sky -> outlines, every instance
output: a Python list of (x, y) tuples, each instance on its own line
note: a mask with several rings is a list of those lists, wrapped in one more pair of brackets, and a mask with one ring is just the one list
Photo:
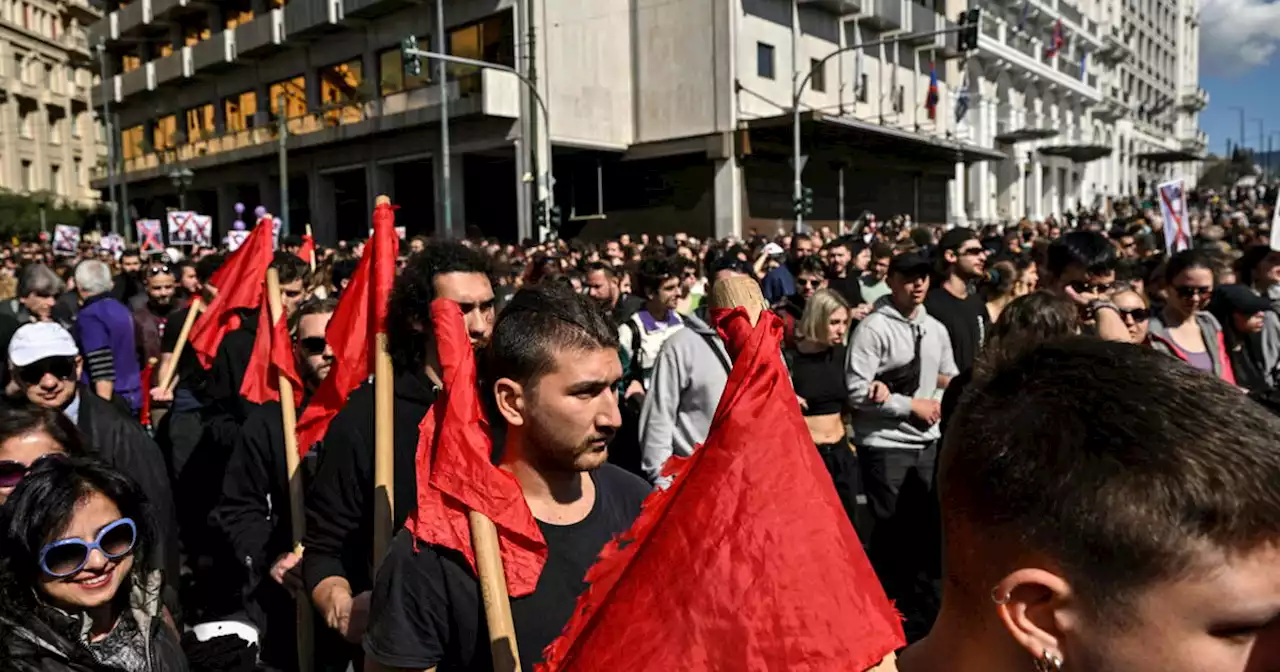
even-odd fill
[(1227, 138), (1238, 144), (1240, 133), (1240, 110), (1235, 108), (1243, 107), (1245, 111), (1245, 145), (1251, 147), (1259, 146), (1258, 118), (1263, 120), (1264, 144), (1269, 137), (1276, 150), (1280, 150), (1280, 18), (1280, 0), (1199, 0), (1201, 10), (1200, 61), (1200, 85), (1210, 94), (1209, 106), (1201, 112), (1200, 125), (1209, 135), (1209, 151), (1219, 155), (1224, 154)]

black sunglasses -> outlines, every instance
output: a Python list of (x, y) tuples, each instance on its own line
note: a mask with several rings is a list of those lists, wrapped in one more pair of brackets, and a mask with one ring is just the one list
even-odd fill
[(1213, 291), (1213, 287), (1195, 286), (1176, 286), (1172, 289), (1182, 298), (1187, 299), (1192, 298), (1198, 295), (1203, 296), (1207, 296), (1211, 295)]
[(1070, 282), (1070, 287), (1079, 294), (1104, 294), (1112, 290), (1114, 283), (1102, 283), (1092, 284), (1082, 281)]
[(797, 284), (807, 287), (820, 287), (822, 283), (822, 280), (816, 279), (805, 279), (797, 279)]
[(299, 339), (299, 346), (306, 355), (311, 356), (315, 356), (323, 354), (327, 346), (327, 342), (325, 337), (308, 337)]
[(31, 467), (20, 462), (9, 460), (0, 460), (0, 488), (11, 488), (16, 487), (23, 479)]
[(15, 369), (15, 375), (24, 381), (33, 384), (39, 383), (46, 375), (51, 374), (60, 380), (71, 380), (75, 378), (75, 360), (70, 357), (48, 357)]
[(1152, 311), (1146, 308), (1136, 308), (1138, 309), (1124, 310), (1120, 310), (1118, 311), (1122, 318), (1125, 317), (1130, 317), (1136, 322), (1143, 322), (1148, 320), (1152, 316)]

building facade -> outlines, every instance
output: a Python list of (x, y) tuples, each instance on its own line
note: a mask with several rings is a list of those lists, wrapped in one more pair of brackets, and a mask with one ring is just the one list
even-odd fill
[(97, 202), (98, 191), (90, 186), (90, 172), (105, 153), (104, 139), (90, 105), (90, 89), (96, 82), (86, 27), (102, 16), (87, 0), (7, 0), (0, 3), (0, 188), (21, 193), (46, 192), (68, 203), (89, 207)]
[[(941, 224), (1049, 214), (1118, 185), (1120, 177), (1091, 156), (1120, 143), (1113, 122), (1097, 118), (1114, 65), (1075, 71), (1070, 49), (1042, 59), (998, 36), (1002, 19), (984, 23), (981, 51), (966, 58), (956, 48), (955, 19), (967, 4), (958, 0), (444, 0), (445, 41), (436, 38), (435, 4), (397, 0), (246, 0), (209, 4), (180, 0), (134, 0), (112, 6), (92, 32), (106, 46), (107, 96), (119, 116), (122, 180), (132, 209), (155, 217), (182, 199), (226, 230), (236, 202), (280, 212), (283, 164), (292, 229), (309, 222), (322, 241), (363, 237), (375, 195), (386, 193), (401, 206), (397, 220), (412, 233), (482, 233), (512, 240), (536, 234), (532, 211), (548, 184), (564, 217), (563, 234), (602, 237), (625, 231), (677, 231), (720, 236), (789, 227), (793, 224), (794, 90), (805, 79), (798, 106), (802, 181), (813, 192), (812, 224), (837, 226), (866, 212)], [(416, 76), (406, 73), (399, 45), (412, 34), (423, 49), (510, 66), (534, 82), (548, 114), (530, 114), (536, 107), (521, 79), (508, 72), (449, 64), (444, 81), (431, 61)], [(1086, 51), (1111, 54), (1106, 38), (1115, 19), (1094, 11), (1073, 24), (1091, 32)], [(442, 102), (448, 106), (449, 149), (442, 147)], [(1059, 123), (1075, 130), (1051, 140), (1045, 130)], [(1045, 17), (1036, 15), (1039, 34), (1033, 53), (1042, 48)], [(1055, 11), (1071, 20), (1073, 7), (1061, 0)], [(94, 186), (107, 187), (106, 170), (96, 173)]]

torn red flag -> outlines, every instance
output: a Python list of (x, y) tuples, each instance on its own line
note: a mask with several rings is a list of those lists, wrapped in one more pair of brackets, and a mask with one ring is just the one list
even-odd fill
[(900, 619), (877, 580), (807, 430), (779, 350), (781, 323), (775, 315), (766, 311), (753, 329), (743, 308), (714, 315), (735, 363), (706, 441), (691, 457), (666, 467), (675, 480), (669, 490), (652, 493), (631, 530), (607, 546), (586, 577), (589, 585), (561, 636), (545, 650), (540, 672), (579, 672), (640, 669), (695, 671), (723, 670), (860, 671), (873, 667), (905, 641)]
[(298, 255), (303, 261), (309, 265), (315, 264), (317, 260), (315, 258), (316, 252), (316, 248), (313, 236), (310, 234), (304, 234), (302, 237), (302, 243)]
[(245, 399), (256, 404), (280, 400), (280, 376), (284, 375), (293, 388), (295, 405), (301, 403), (303, 395), (301, 379), (296, 368), (286, 316), (282, 314), (279, 319), (272, 323), (265, 283), (258, 320), (258, 327), (251, 355), (240, 392)]
[(405, 525), (422, 542), (450, 548), (464, 554), (474, 573), (477, 561), (472, 547), (468, 511), (484, 513), (496, 526), (509, 596), (519, 597), (533, 593), (546, 560), (547, 546), (515, 476), (491, 464), (492, 441), (478, 395), (474, 354), (460, 307), (452, 301), (437, 298), (431, 306), (434, 339), (442, 369), (443, 390), (421, 423), (417, 460), (418, 503)]
[(224, 335), (240, 327), (239, 310), (257, 308), (262, 300), (266, 274), (273, 257), (272, 226), (266, 218), (260, 220), (242, 246), (230, 255), (209, 281), (218, 291), (217, 295), (197, 320), (191, 331), (190, 342), (203, 368), (210, 368)]
[(373, 374), (376, 359), (377, 333), (385, 332), (387, 304), (395, 277), (399, 240), (395, 230), (394, 209), (389, 203), (376, 206), (373, 216), (374, 230), (347, 288), (343, 291), (326, 331), (326, 341), (333, 348), (335, 359), (329, 373), (315, 392), (299, 420), (297, 429), (299, 453), (305, 455), (315, 443), (322, 439), (332, 419), (345, 404), (350, 394)]

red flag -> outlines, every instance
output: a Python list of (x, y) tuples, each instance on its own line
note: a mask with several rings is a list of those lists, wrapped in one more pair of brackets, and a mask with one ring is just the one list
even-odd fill
[(418, 505), (406, 522), (406, 527), (421, 541), (460, 551), (475, 572), (476, 564), (467, 514), (470, 510), (482, 513), (493, 521), (498, 531), (500, 550), (510, 596), (518, 597), (532, 593), (546, 560), (547, 547), (514, 475), (491, 464), (492, 442), (478, 395), (474, 354), (459, 305), (443, 298), (432, 302), (433, 334), (442, 368), (443, 392), (421, 423), (417, 459)]
[(375, 364), (376, 334), (384, 332), (388, 300), (395, 277), (399, 240), (395, 231), (394, 212), (390, 203), (376, 206), (373, 214), (374, 234), (369, 241), (347, 288), (344, 292), (326, 330), (326, 340), (335, 353), (335, 362), (300, 417), (297, 428), (299, 452), (304, 456), (314, 443), (322, 439), (331, 420), (345, 404), (349, 394), (373, 374)]
[(260, 308), (258, 326), (252, 352), (240, 392), (248, 401), (257, 404), (280, 400), (279, 376), (284, 375), (293, 387), (295, 405), (302, 401), (302, 388), (301, 379), (296, 369), (286, 316), (282, 314), (279, 320), (272, 323), (265, 283)]
[(257, 308), (262, 301), (265, 276), (273, 257), (272, 230), (269, 220), (264, 219), (259, 221), (243, 245), (230, 255), (210, 280), (210, 284), (218, 289), (217, 295), (191, 329), (190, 342), (202, 366), (209, 369), (224, 335), (240, 326), (240, 320), (236, 310)]
[(777, 355), (782, 326), (776, 316), (766, 311), (753, 329), (741, 307), (733, 311), (717, 311), (716, 320), (735, 362), (705, 444), (689, 458), (667, 468), (674, 485), (649, 497), (640, 517), (623, 537), (609, 544), (587, 575), (588, 587), (560, 638), (546, 648), (539, 672), (645, 669), (695, 671), (721, 670), (867, 670), (905, 642), (900, 620), (877, 580), (807, 431), (783, 359)]
[(304, 234), (302, 238), (303, 242), (298, 254), (301, 259), (309, 265), (316, 263), (315, 256), (316, 252), (314, 239), (312, 235), (308, 234)]
[(1062, 22), (1060, 18), (1055, 24), (1050, 47), (1045, 50), (1045, 58), (1051, 58), (1059, 53), (1065, 44)]

